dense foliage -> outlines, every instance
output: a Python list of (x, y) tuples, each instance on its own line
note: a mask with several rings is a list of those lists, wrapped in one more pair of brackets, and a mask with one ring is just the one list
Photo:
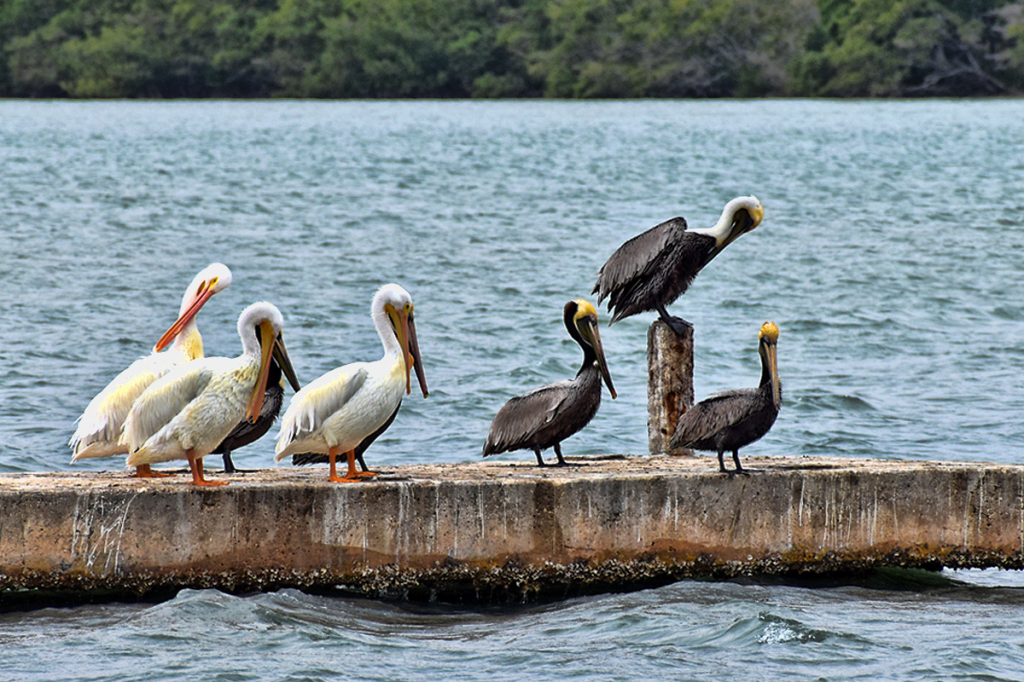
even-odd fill
[(389, 97), (549, 97), (572, 98), (765, 96), (943, 96), (1017, 94), (1024, 90), (1024, 0), (0, 0), (0, 97), (266, 97), (368, 98)]

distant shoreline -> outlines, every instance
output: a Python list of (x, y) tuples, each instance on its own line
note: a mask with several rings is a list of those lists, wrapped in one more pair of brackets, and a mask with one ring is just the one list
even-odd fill
[(675, 99), (791, 97), (884, 98), (1020, 96), (1024, 91), (1024, 1), (984, 0), (968, 3), (945, 0), (903, 0), (893, 3), (868, 3), (849, 0), (782, 0), (772, 3), (726, 0), (690, 3), (583, 0), (560, 2), (509, 0), (392, 0), (376, 3), (304, 0), (255, 3), (238, 0), (178, 0), (173, 3), (55, 0), (44, 3), (9, 3), (0, 10), (0, 97), (96, 99), (507, 99)]

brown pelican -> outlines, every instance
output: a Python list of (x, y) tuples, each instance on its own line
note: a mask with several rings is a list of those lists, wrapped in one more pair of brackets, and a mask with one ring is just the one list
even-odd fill
[[(232, 275), (226, 265), (213, 263), (196, 275), (183, 295), (178, 318), (156, 344), (151, 355), (138, 359), (114, 378), (87, 406), (69, 443), (73, 450), (72, 462), (84, 458), (106, 457), (129, 452), (127, 446), (119, 442), (122, 434), (122, 425), (135, 400), (156, 380), (174, 367), (203, 356), (203, 342), (194, 316), (211, 297), (231, 285)], [(155, 474), (147, 464), (139, 466), (134, 476), (139, 477), (165, 476), (170, 474)]]
[(577, 298), (564, 306), (564, 323), (571, 337), (580, 345), (584, 353), (583, 363), (574, 379), (562, 381), (539, 388), (509, 400), (497, 413), (491, 425), (483, 450), (483, 456), (522, 449), (532, 449), (540, 466), (546, 466), (541, 454), (541, 450), (553, 447), (560, 467), (567, 464), (560, 450), (560, 442), (579, 431), (591, 421), (600, 406), (602, 376), (614, 400), (616, 394), (606, 363), (599, 333), (596, 309), (587, 301)]
[(195, 485), (225, 485), (224, 481), (208, 481), (204, 479), (202, 459), (213, 451), (232, 431), (243, 418), (253, 423), (258, 419), (264, 399), (272, 355), (277, 361), (286, 375), (295, 375), (282, 338), (283, 318), (277, 308), (268, 302), (251, 304), (240, 315), (237, 327), (244, 351), (236, 358), (209, 357), (197, 359), (177, 367), (153, 383), (135, 402), (125, 421), (123, 438), (131, 452), (126, 462), (130, 466), (187, 458)]
[[(211, 454), (221, 454), (224, 462), (224, 472), (229, 474), (237, 472), (230, 455), (233, 451), (252, 443), (264, 436), (277, 419), (283, 402), (284, 384), (283, 370), (275, 358), (271, 358), (266, 391), (260, 413), (254, 424), (243, 419), (235, 428)], [(301, 388), (295, 375), (289, 373), (288, 380), (296, 392)]]
[[(283, 419), (275, 457), (278, 462), (290, 455), (309, 453), (326, 454), (330, 465), (329, 480), (336, 482), (352, 482), (373, 472), (357, 472), (355, 465), (355, 449), (384, 426), (395, 415), (404, 394), (411, 393), (411, 370), (415, 370), (424, 398), (428, 395), (419, 352), (414, 321), (414, 307), (410, 294), (397, 284), (387, 284), (376, 293), (371, 304), (371, 316), (384, 348), (384, 355), (379, 361), (352, 363), (331, 371), (308, 384), (293, 396)], [(345, 477), (338, 477), (336, 470), (336, 458), (339, 453), (347, 454), (348, 469)]]
[[(738, 458), (738, 449), (758, 440), (768, 432), (775, 421), (782, 402), (781, 385), (777, 369), (777, 345), (779, 330), (773, 322), (765, 322), (759, 331), (759, 352), (762, 364), (762, 373), (759, 387), (755, 389), (743, 389), (724, 392), (710, 397), (692, 407), (681, 417), (671, 440), (671, 447), (717, 451), (721, 472), (729, 474), (744, 473)], [(731, 449), (736, 469), (733, 473), (724, 467), (723, 453)]]
[(682, 318), (670, 316), (664, 307), (683, 294), (700, 270), (739, 236), (756, 228), (763, 219), (763, 207), (755, 196), (735, 198), (727, 204), (717, 224), (711, 228), (688, 230), (685, 219), (678, 217), (662, 223), (625, 242), (600, 269), (593, 293), (598, 294), (599, 304), (607, 297), (609, 310), (614, 312), (610, 323), (648, 310), (657, 310), (662, 319), (680, 336), (691, 324)]

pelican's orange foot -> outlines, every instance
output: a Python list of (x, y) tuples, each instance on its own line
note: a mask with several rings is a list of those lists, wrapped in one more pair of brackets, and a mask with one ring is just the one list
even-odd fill
[(346, 477), (341, 477), (334, 475), (329, 475), (328, 480), (332, 482), (339, 483), (358, 482), (361, 480), (357, 477), (352, 477), (344, 476)]
[(361, 472), (357, 472), (355, 475), (360, 478), (365, 477), (369, 477), (378, 476), (379, 474), (378, 472), (366, 471)]
[(228, 485), (229, 481), (218, 481), (202, 479), (203, 480), (193, 480), (192, 484), (199, 486), (206, 486), (210, 487), (223, 486)]
[(129, 476), (132, 478), (156, 478), (173, 477), (175, 474), (157, 472), (153, 471), (148, 463), (143, 465), (138, 465), (135, 472)]
[(209, 481), (204, 478), (202, 459), (194, 456), (193, 451), (189, 450), (187, 456), (193, 478), (192, 484), (199, 486), (206, 486), (210, 487), (227, 485), (228, 481)]

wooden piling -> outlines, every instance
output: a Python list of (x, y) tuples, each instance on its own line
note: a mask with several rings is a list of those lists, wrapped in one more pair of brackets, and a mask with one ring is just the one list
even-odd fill
[(648, 332), (648, 389), (649, 411), (648, 428), (650, 452), (678, 455), (693, 455), (691, 449), (671, 449), (670, 441), (680, 417), (693, 405), (694, 398), (693, 385), (693, 328), (689, 328), (681, 338), (659, 319), (652, 324)]

